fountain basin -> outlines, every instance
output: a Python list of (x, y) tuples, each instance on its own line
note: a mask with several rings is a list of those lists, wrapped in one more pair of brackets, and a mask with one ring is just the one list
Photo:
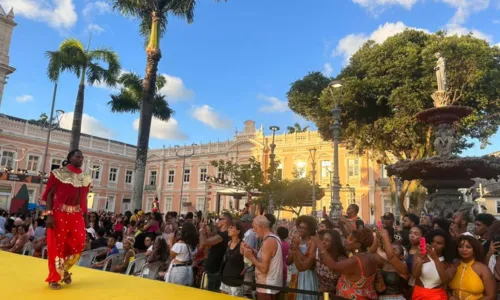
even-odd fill
[(457, 157), (447, 158), (435, 157), (413, 161), (409, 160), (400, 161), (386, 167), (387, 172), (389, 176), (396, 176), (404, 180), (433, 180), (437, 179), (456, 180), (466, 180), (472, 178), (499, 179), (500, 175), (500, 158), (492, 156), (484, 156), (482, 157)]
[(462, 106), (446, 106), (444, 107), (438, 107), (427, 109), (417, 114), (416, 118), (421, 122), (433, 124), (451, 124), (461, 119), (470, 115), (473, 111), (471, 108)]

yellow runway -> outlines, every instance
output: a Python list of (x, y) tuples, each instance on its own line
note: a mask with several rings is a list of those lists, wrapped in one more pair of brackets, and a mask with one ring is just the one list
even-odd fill
[(44, 280), (47, 275), (47, 260), (13, 254), (0, 251), (0, 299), (11, 300), (29, 300), (33, 299), (68, 300), (125, 299), (198, 299), (208, 300), (217, 299), (223, 300), (238, 299), (229, 296), (157, 281), (95, 270), (75, 266), (71, 269), (73, 280), (72, 285), (63, 285), (63, 289), (56, 291), (50, 290)]

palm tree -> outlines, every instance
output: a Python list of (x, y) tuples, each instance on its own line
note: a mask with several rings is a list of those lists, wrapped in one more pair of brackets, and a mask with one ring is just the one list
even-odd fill
[(308, 132), (309, 126), (306, 126), (302, 128), (300, 124), (299, 123), (295, 123), (294, 126), (288, 126), (287, 129), (289, 134), (298, 133)]
[[(104, 48), (89, 50), (85, 50), (83, 45), (78, 39), (68, 39), (63, 41), (57, 51), (48, 51), (47, 56), (49, 60), (48, 73), (49, 79), (54, 82), (58, 81), (59, 76), (61, 71), (69, 71), (75, 74), (80, 80), (74, 111), (70, 146), (70, 150), (77, 149), (79, 146), (83, 113), (85, 85), (86, 81), (90, 85), (103, 82), (109, 86), (115, 86), (118, 77), (120, 73), (120, 64), (118, 55), (113, 51), (108, 48)], [(101, 66), (102, 61), (107, 64), (107, 69)]]
[[(118, 83), (123, 85), (119, 94), (111, 95), (111, 99), (108, 103), (111, 107), (112, 112), (124, 113), (125, 112), (134, 113), (140, 111), (143, 92), (143, 84), (144, 79), (142, 79), (137, 75), (133, 73), (125, 73), (120, 76)], [(166, 83), (166, 78), (160, 75), (157, 78), (154, 98), (153, 99), (153, 115), (157, 118), (163, 121), (168, 121), (174, 112), (169, 106), (165, 99), (165, 96), (158, 93), (160, 89), (164, 87)]]
[(154, 109), (154, 100), (158, 69), (158, 64), (161, 58), (160, 41), (166, 30), (168, 15), (173, 15), (184, 19), (189, 23), (194, 22), (194, 10), (197, 0), (111, 0), (113, 8), (118, 11), (124, 16), (137, 18), (140, 22), (139, 28), (140, 34), (146, 38), (146, 51), (147, 59), (145, 77), (143, 83), (143, 88), (140, 111), (139, 129), (137, 146), (133, 196), (133, 201), (135, 208), (140, 209), (142, 205), (143, 188), (151, 125)]

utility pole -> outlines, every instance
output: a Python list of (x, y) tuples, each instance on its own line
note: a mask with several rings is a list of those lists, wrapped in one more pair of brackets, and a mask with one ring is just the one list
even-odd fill
[[(271, 152), (269, 158), (270, 156), (270, 182), (272, 187), (273, 187), (275, 171), (276, 167), (275, 166), (275, 156), (274, 151), (276, 146), (275, 143), (275, 132), (281, 129), (277, 126), (271, 126), (270, 129), (272, 132), (272, 142), (270, 145)], [(269, 201), (268, 205), (267, 212), (271, 214), (274, 214), (274, 206), (273, 195), (273, 191), (271, 190), (269, 197)]]
[(311, 158), (312, 168), (312, 212), (311, 212), (314, 218), (317, 218), (316, 207), (316, 154), (317, 148), (313, 148), (309, 150)]

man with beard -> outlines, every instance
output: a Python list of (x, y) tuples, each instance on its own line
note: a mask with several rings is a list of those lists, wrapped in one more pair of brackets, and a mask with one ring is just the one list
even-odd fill
[(215, 292), (220, 292), (221, 280), (213, 276), (219, 274), (222, 262), (230, 239), (228, 233), (228, 229), (232, 224), (232, 215), (228, 213), (222, 213), (216, 224), (218, 231), (214, 237), (207, 238), (207, 232), (209, 229), (205, 222), (200, 222), (200, 247), (210, 247), (207, 258), (204, 263), (205, 271), (207, 274), (207, 290)]
[(417, 225), (419, 225), (420, 219), (414, 214), (409, 214), (405, 215), (403, 219), (403, 227), (399, 234), (401, 236), (402, 240), (402, 245), (408, 249), (410, 246), (410, 242), (409, 235), (411, 228)]
[(468, 225), (471, 221), (469, 214), (465, 212), (461, 211), (457, 211), (454, 216), (453, 218), (453, 222), (450, 228), (450, 233), (454, 239), (461, 235), (467, 232), (467, 229)]

